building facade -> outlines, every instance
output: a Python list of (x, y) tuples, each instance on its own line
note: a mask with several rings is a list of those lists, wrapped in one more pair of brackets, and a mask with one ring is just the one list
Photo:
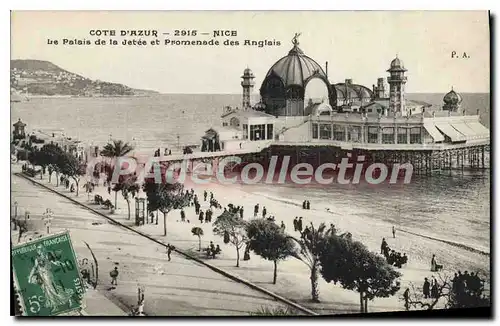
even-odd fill
[[(293, 39), (293, 47), (286, 56), (274, 63), (267, 73), (260, 88), (261, 102), (252, 107), (250, 101), (254, 76), (249, 68), (245, 69), (242, 77), (243, 99), (243, 106), (242, 110), (226, 108), (222, 118), (222, 126), (214, 128), (219, 134), (222, 149), (239, 149), (248, 148), (251, 143), (264, 143), (268, 145), (291, 144), (289, 145), (319, 144), (344, 148), (377, 149), (410, 149), (414, 150), (480, 144), (489, 144), (489, 130), (480, 123), (478, 115), (467, 115), (461, 107), (462, 97), (452, 90), (443, 97), (443, 107), (435, 108), (424, 102), (406, 100), (405, 89), (407, 78), (403, 61), (397, 57), (391, 61), (388, 71), (388, 92), (383, 78), (378, 78), (372, 90), (364, 86), (353, 83), (351, 79), (346, 79), (344, 83), (331, 84), (325, 71), (299, 48), (297, 38)], [(304, 103), (304, 93), (308, 82), (316, 77), (326, 85), (329, 99), (319, 103)]]

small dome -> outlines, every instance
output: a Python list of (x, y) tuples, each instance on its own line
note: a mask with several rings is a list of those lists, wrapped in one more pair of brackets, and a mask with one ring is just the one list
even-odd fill
[(459, 104), (462, 102), (462, 98), (460, 94), (456, 93), (453, 89), (445, 95), (443, 99), (443, 101), (447, 104)]
[(402, 60), (401, 60), (397, 57), (393, 60), (392, 61), (390, 65), (391, 68), (404, 68), (404, 64), (403, 64)]
[(251, 69), (250, 68), (246, 68), (243, 73), (242, 78), (247, 77), (252, 77), (253, 79), (254, 75)]
[(338, 83), (334, 85), (337, 95), (338, 99), (344, 99), (348, 98), (355, 99), (371, 99), (373, 96), (373, 92), (365, 86), (356, 84)]

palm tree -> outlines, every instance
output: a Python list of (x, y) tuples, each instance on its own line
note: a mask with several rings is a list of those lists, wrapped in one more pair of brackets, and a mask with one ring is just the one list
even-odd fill
[(132, 145), (131, 145), (120, 140), (113, 140), (112, 143), (109, 143), (104, 146), (102, 152), (101, 150), (101, 155), (105, 157), (107, 157), (114, 158), (123, 156), (131, 152), (133, 149)]
[[(107, 143), (103, 148), (100, 154), (105, 157), (112, 158), (111, 168), (114, 166), (114, 162), (118, 157), (122, 157), (131, 152), (134, 148), (128, 143), (126, 143), (121, 140), (113, 140), (112, 143)], [(117, 193), (119, 189), (115, 190), (115, 209), (117, 205)], [(108, 180), (111, 179), (111, 175), (108, 175)]]
[(308, 232), (302, 232), (301, 239), (297, 239), (291, 236), (288, 236), (299, 245), (299, 249), (294, 252), (292, 256), (298, 259), (307, 265), (310, 270), (311, 290), (312, 302), (319, 302), (318, 279), (318, 274), (320, 262), (319, 257), (320, 243), (330, 231), (326, 229), (326, 225), (322, 222), (318, 228), (314, 228), (312, 221), (308, 230)]
[(202, 228), (198, 227), (193, 227), (191, 231), (193, 235), (197, 236), (199, 240), (199, 250), (197, 251), (201, 251), (201, 237), (204, 234)]

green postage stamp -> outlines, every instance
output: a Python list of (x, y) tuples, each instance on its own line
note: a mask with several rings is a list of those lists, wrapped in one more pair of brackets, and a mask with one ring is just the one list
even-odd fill
[(14, 277), (23, 310), (23, 316), (51, 316), (63, 314), (72, 311), (82, 309), (84, 288), (80, 275), (76, 257), (68, 230), (66, 232), (52, 235), (13, 247), (11, 252)]

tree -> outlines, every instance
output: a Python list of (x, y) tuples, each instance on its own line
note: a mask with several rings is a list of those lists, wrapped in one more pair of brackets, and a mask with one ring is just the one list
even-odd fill
[(59, 164), (60, 171), (65, 175), (72, 178), (75, 182), (76, 186), (76, 196), (78, 196), (79, 190), (79, 185), (80, 177), (85, 174), (85, 166), (80, 163), (76, 157), (69, 153), (64, 153), (61, 160)]
[(102, 152), (101, 150), (101, 155), (105, 157), (114, 158), (120, 157), (124, 156), (129, 153), (134, 149), (131, 145), (120, 140), (113, 140), (112, 143), (109, 143), (104, 146)]
[(62, 161), (64, 154), (63, 150), (57, 145), (53, 144), (44, 144), (40, 150), (46, 158), (47, 163), (48, 167), (49, 177), (49, 184), (51, 181), (52, 172), (56, 172), (56, 186), (60, 185), (59, 184), (59, 176), (60, 170), (59, 166)]
[(137, 193), (139, 192), (140, 188), (139, 184), (137, 182), (137, 178), (134, 176), (130, 176), (120, 181), (118, 182), (120, 183), (115, 184), (113, 188), (113, 191), (115, 191), (115, 208), (116, 206), (116, 195), (118, 191), (121, 191), (123, 198), (127, 201), (128, 217), (129, 221), (131, 217), (130, 210), (130, 197), (134, 198)]
[(168, 213), (174, 209), (181, 209), (189, 204), (189, 200), (188, 196), (184, 191), (183, 185), (179, 183), (165, 183), (159, 184), (151, 182), (146, 182), (143, 187), (148, 199), (148, 211), (154, 211), (158, 210), (164, 214), (164, 237), (167, 234), (166, 219)]
[(485, 307), (490, 306), (490, 298), (484, 294), (484, 281), (477, 276), (464, 276), (464, 274), (460, 274), (453, 279), (448, 276), (438, 273), (437, 286), (436, 295), (429, 298), (424, 298), (422, 289), (416, 289), (414, 284), (410, 283), (411, 291), (408, 291), (408, 298), (402, 297), (401, 299), (405, 304), (406, 310), (418, 309), (431, 310), (435, 309), (439, 302), (441, 307), (452, 308), (462, 308)]
[(193, 235), (197, 236), (199, 240), (199, 250), (197, 251), (201, 251), (201, 236), (204, 236), (203, 229), (199, 227), (193, 227), (191, 231)]
[[(112, 158), (110, 165), (106, 164), (107, 168), (105, 169), (107, 174), (107, 181), (110, 182), (112, 178), (112, 172), (117, 158), (122, 157), (131, 152), (133, 148), (130, 144), (126, 143), (121, 140), (113, 140), (112, 143), (107, 143), (103, 148), (100, 154), (105, 157)], [(114, 206), (117, 207), (117, 194), (119, 190), (116, 187), (112, 190), (115, 191), (115, 202)]]
[(40, 172), (40, 179), (42, 179), (43, 175), (43, 173), (42, 173), (49, 164), (48, 157), (44, 151), (36, 149), (38, 148), (34, 146), (33, 150), (28, 153), (28, 158), (29, 164), (30, 162), (33, 167), (36, 165), (40, 166), (42, 168)]
[(248, 239), (246, 229), (246, 222), (239, 217), (238, 213), (231, 213), (228, 211), (224, 211), (216, 220), (214, 223), (213, 233), (222, 237), (223, 237), (226, 232), (229, 237), (229, 242), (236, 248), (237, 258), (236, 263), (236, 267), (239, 267), (240, 254), (240, 250), (245, 243), (246, 243)]
[(311, 292), (312, 302), (319, 302), (318, 278), (319, 260), (319, 250), (321, 242), (330, 231), (326, 229), (325, 223), (321, 223), (317, 229), (314, 226), (312, 222), (308, 228), (309, 232), (303, 232), (301, 239), (297, 239), (290, 236), (288, 237), (298, 244), (299, 249), (294, 251), (292, 256), (298, 259), (308, 266), (310, 270)]
[(372, 300), (376, 297), (388, 297), (395, 294), (400, 288), (400, 284), (398, 280), (401, 274), (393, 269), (386, 261), (383, 257), (371, 252), (361, 243), (344, 236), (331, 235), (322, 241), (320, 251), (321, 273), (324, 279), (328, 282), (340, 283), (343, 288), (359, 292), (360, 298), (360, 311), (367, 313), (367, 301)]
[(265, 259), (274, 262), (273, 284), (276, 284), (277, 276), (277, 267), (278, 261), (286, 259), (294, 253), (294, 243), (283, 231), (280, 227), (273, 222), (266, 219), (254, 219), (248, 223), (246, 228), (248, 239), (249, 249), (254, 251), (258, 255)]

